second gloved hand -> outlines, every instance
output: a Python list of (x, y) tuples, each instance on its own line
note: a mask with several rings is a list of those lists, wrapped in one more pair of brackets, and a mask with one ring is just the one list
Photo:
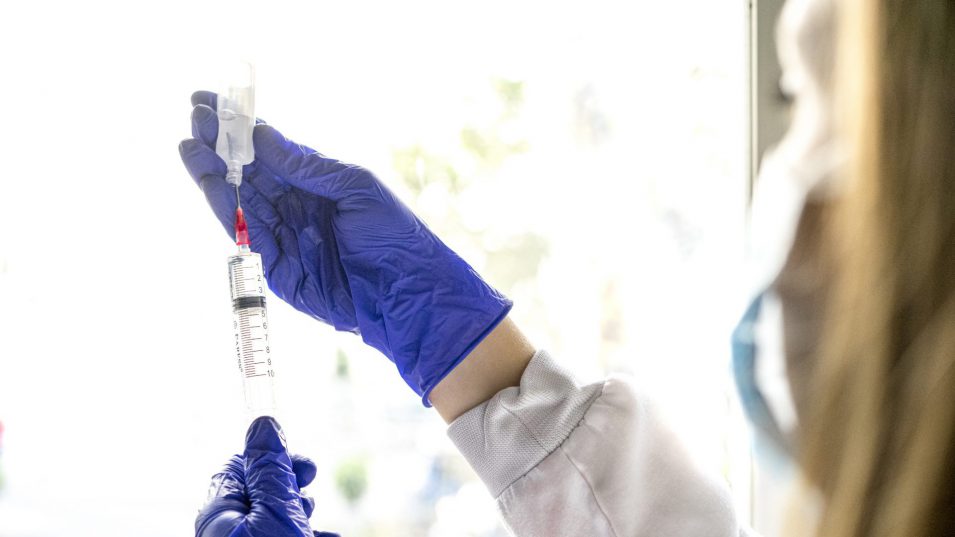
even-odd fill
[[(252, 248), (263, 256), (267, 281), (273, 292), (292, 306), (343, 331), (360, 333), (365, 342), (383, 352), (396, 366), (403, 379), (428, 403), (429, 392), (507, 315), (512, 303), (481, 279), (472, 268), (441, 241), (369, 170), (328, 158), (307, 147), (288, 140), (271, 126), (260, 124), (254, 130), (255, 161), (244, 169), (240, 197), (249, 226)], [(193, 95), (193, 138), (179, 144), (183, 162), (206, 196), (217, 217), (231, 236), (236, 205), (234, 187), (225, 182), (226, 166), (214, 151), (218, 128), (214, 94), (200, 91)]]
[(244, 454), (233, 456), (222, 471), (213, 477), (208, 503), (204, 506), (196, 520), (196, 537), (340, 537), (333, 533), (314, 531), (309, 526), (308, 519), (314, 509), (314, 502), (299, 491), (315, 478), (316, 465), (307, 458), (290, 456), (286, 447), (284, 435), (278, 423), (271, 417), (261, 417), (254, 421), (248, 429)]

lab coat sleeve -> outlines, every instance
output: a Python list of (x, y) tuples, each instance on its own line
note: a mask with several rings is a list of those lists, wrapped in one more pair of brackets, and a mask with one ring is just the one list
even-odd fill
[(738, 526), (728, 491), (719, 482), (708, 477), (694, 467), (676, 439), (626, 377), (612, 377), (604, 382), (581, 386), (544, 351), (537, 352), (521, 377), (520, 386), (506, 389), (459, 417), (449, 427), (449, 436), (491, 492), (509, 530), (517, 537), (589, 536), (594, 537), (672, 536), (733, 537), (749, 535)]

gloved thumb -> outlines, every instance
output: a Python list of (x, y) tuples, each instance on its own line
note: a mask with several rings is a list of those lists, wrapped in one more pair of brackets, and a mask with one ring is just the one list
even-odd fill
[(312, 531), (301, 503), (299, 489), (292, 461), (287, 451), (285, 438), (280, 425), (271, 417), (260, 417), (253, 422), (248, 431), (246, 439), (245, 458), (246, 490), (252, 507), (245, 522), (255, 535), (310, 535)]

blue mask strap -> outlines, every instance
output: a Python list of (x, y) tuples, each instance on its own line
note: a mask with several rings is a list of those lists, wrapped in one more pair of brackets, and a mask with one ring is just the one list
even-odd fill
[(768, 404), (759, 387), (756, 377), (756, 369), (757, 347), (755, 335), (755, 329), (759, 316), (763, 297), (763, 292), (754, 299), (733, 331), (732, 340), (733, 371), (736, 385), (745, 412), (752, 425), (759, 431), (763, 433), (786, 452), (791, 452), (791, 446), (774, 417)]

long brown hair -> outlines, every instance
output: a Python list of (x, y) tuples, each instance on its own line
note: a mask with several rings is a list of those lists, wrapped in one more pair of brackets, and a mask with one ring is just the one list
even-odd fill
[(817, 535), (846, 537), (955, 535), (955, 0), (844, 0), (839, 8), (839, 51), (836, 76), (842, 132), (850, 157), (843, 196), (835, 203), (823, 229), (826, 251), (833, 261), (821, 345), (809, 386), (808, 406), (799, 431), (799, 458), (811, 483), (821, 492), (824, 505)]

